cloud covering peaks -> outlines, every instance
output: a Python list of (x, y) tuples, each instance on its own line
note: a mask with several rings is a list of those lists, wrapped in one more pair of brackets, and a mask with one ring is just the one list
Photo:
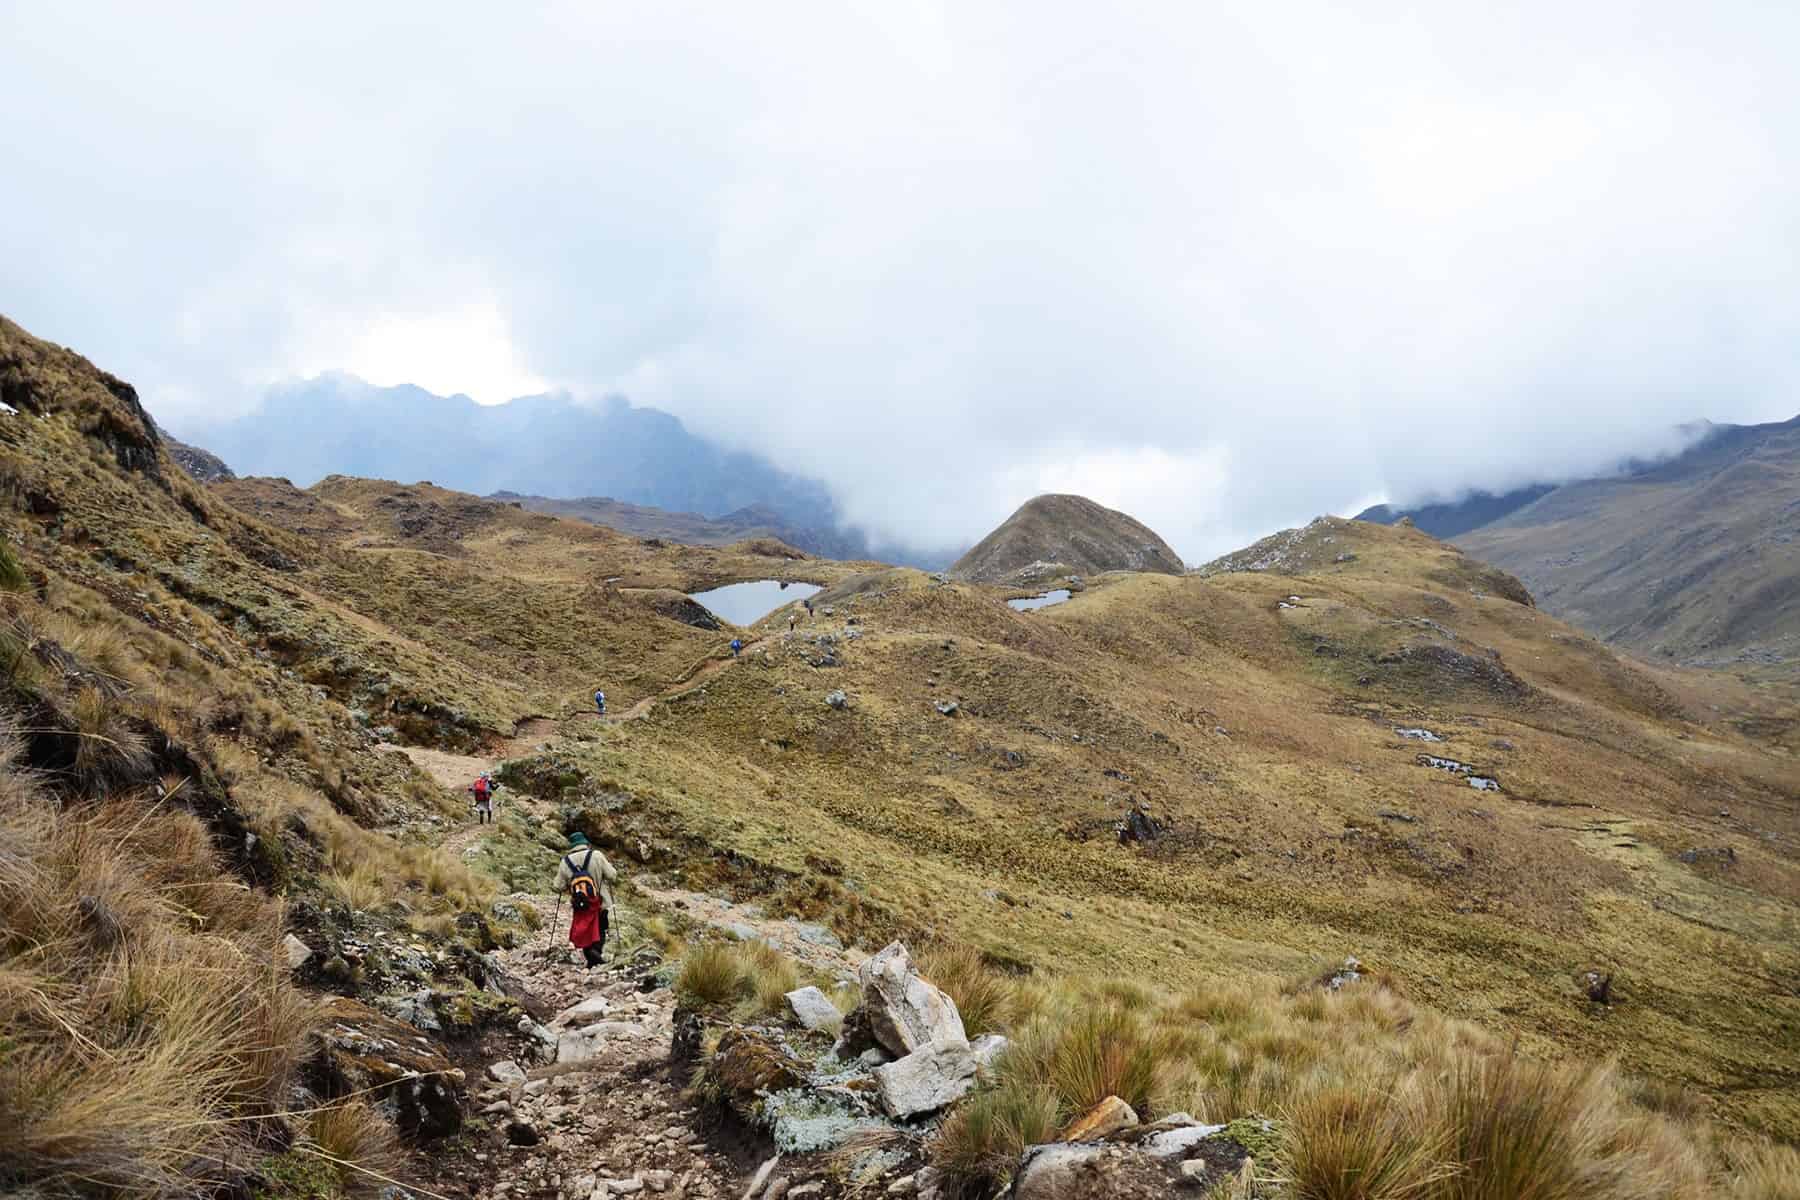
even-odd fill
[(1571, 475), (1672, 446), (1681, 420), (1779, 420), (1800, 410), (1800, 170), (1790, 149), (1800, 142), (1800, 9), (1756, 3), (1597, 2), (1586, 4), (895, 4), (411, 6), (325, 3), (282, 12), (234, 6), (10, 5), (0, 68), (12, 185), (0, 192), (0, 283), (9, 315), (134, 380), (158, 415), (179, 431), (245, 410), (274, 381), (334, 368), (491, 402), (551, 388), (665, 408), (702, 433), (828, 482), (851, 520), (914, 544), (965, 545), (1038, 490), (1077, 491), (1142, 518), (1194, 561), (1325, 510)]

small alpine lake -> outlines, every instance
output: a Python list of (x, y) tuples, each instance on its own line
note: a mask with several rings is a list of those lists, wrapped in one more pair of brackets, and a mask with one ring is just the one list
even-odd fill
[(1006, 604), (1018, 611), (1030, 611), (1062, 603), (1070, 599), (1072, 594), (1070, 589), (1064, 588), (1050, 591), (1037, 596), (1009, 599)]
[(823, 590), (815, 585), (794, 581), (762, 580), (725, 585), (705, 591), (690, 594), (690, 598), (723, 620), (739, 626), (749, 626), (785, 604), (811, 597)]

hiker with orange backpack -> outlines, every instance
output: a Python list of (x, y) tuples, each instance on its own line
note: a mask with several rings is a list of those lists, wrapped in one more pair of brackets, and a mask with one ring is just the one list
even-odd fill
[(473, 796), (478, 823), (493, 823), (492, 807), (494, 791), (497, 785), (493, 781), (489, 772), (483, 772), (468, 789)]
[(575, 832), (569, 836), (569, 852), (563, 856), (557, 879), (557, 892), (569, 896), (572, 912), (569, 940), (583, 955), (588, 969), (598, 965), (603, 961), (604, 942), (608, 932), (613, 901), (611, 883), (617, 879), (617, 872), (602, 853), (591, 846), (583, 833)]

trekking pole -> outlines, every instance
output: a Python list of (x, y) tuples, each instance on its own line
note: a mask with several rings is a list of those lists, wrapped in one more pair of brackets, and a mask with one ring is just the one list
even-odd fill
[(556, 903), (553, 913), (553, 918), (550, 928), (550, 939), (545, 948), (546, 959), (553, 956), (553, 951), (556, 929), (559, 922), (561, 896), (559, 892), (556, 898)]

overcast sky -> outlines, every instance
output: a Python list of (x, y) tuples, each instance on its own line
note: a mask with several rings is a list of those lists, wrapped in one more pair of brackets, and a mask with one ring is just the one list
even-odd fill
[(1034, 492), (1070, 489), (1132, 511), (1196, 560), (1330, 509), (1593, 469), (1686, 419), (1778, 420), (1800, 412), (1800, 6), (1775, 3), (1021, 3), (493, 4), (115, 5), (0, 1), (0, 311), (135, 382), (157, 416), (179, 431), (251, 405), (269, 381), (334, 368), (493, 401), (548, 388), (625, 395), (834, 485), (854, 520), (919, 543), (971, 541)]

